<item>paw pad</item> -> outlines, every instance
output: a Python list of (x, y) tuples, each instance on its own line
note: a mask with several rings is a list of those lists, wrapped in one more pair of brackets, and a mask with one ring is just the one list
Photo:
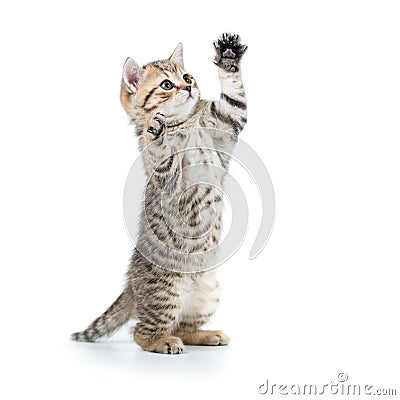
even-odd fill
[(231, 72), (235, 72), (239, 70), (239, 66), (240, 60), (244, 53), (247, 49), (247, 46), (240, 43), (240, 38), (238, 34), (223, 33), (218, 40), (214, 41), (214, 45), (216, 53), (215, 60), (214, 59), (215, 64), (224, 69)]
[(222, 55), (223, 57), (230, 58), (235, 58), (236, 56), (236, 55), (229, 47)]

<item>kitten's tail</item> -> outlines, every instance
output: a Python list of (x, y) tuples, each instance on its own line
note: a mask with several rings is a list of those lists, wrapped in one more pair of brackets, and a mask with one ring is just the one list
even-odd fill
[(126, 289), (125, 289), (119, 297), (115, 301), (102, 315), (92, 322), (86, 330), (72, 334), (70, 339), (81, 342), (93, 342), (106, 335), (110, 335), (118, 328), (126, 322), (133, 316), (134, 302), (132, 293)]

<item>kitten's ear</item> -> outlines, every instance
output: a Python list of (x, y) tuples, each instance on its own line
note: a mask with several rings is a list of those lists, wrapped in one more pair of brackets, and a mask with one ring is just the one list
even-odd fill
[(184, 65), (183, 58), (183, 48), (182, 43), (179, 43), (178, 45), (172, 54), (169, 58), (169, 60), (173, 61), (182, 65), (182, 66)]
[(129, 91), (134, 94), (137, 92), (139, 80), (141, 75), (141, 71), (142, 69), (133, 59), (129, 57), (126, 61), (123, 68), (123, 79)]

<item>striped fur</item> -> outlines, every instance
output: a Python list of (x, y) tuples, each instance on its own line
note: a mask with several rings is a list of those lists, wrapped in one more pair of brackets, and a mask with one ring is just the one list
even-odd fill
[(134, 311), (134, 296), (128, 286), (124, 291), (107, 310), (90, 325), (85, 331), (72, 334), (71, 339), (76, 341), (87, 342), (93, 342), (102, 337), (111, 334), (131, 318), (133, 317)]
[(215, 59), (221, 84), (221, 95), (218, 101), (201, 100), (196, 81), (183, 67), (182, 45), (178, 46), (170, 59), (153, 62), (141, 67), (129, 58), (125, 64), (121, 89), (121, 102), (136, 128), (148, 181), (145, 192), (144, 206), (141, 215), (138, 241), (129, 266), (125, 290), (109, 309), (84, 331), (73, 335), (72, 339), (80, 341), (94, 341), (112, 332), (131, 318), (138, 320), (133, 333), (134, 339), (144, 350), (170, 354), (178, 354), (184, 352), (184, 344), (209, 345), (225, 345), (230, 339), (221, 331), (199, 330), (213, 316), (219, 301), (219, 287), (213, 267), (220, 238), (222, 205), (223, 182), (229, 167), (229, 157), (224, 152), (231, 152), (247, 120), (245, 95), (240, 70), (240, 59), (247, 47), (241, 44), (238, 35), (223, 34), (214, 44), (216, 51)]

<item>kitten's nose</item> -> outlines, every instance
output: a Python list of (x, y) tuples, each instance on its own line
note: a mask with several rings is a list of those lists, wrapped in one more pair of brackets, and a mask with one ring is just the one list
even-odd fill
[(186, 91), (191, 92), (191, 86), (187, 86), (183, 88), (185, 89), (183, 90), (188, 90)]

